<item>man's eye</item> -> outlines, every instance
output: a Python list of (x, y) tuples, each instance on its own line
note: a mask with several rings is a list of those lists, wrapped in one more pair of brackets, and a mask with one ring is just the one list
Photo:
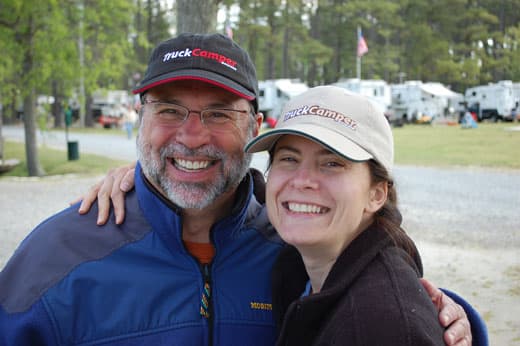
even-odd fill
[(206, 116), (209, 118), (217, 119), (218, 118), (229, 118), (230, 116), (226, 112), (217, 110), (212, 110), (206, 113), (208, 114)]
[(165, 107), (160, 110), (160, 113), (171, 114), (175, 115), (176, 114), (180, 114), (180, 111), (178, 109), (169, 107)]
[(233, 117), (230, 112), (225, 111), (221, 110), (206, 110), (204, 114), (205, 121), (207, 121), (211, 123), (220, 124), (224, 124), (233, 121)]
[(156, 114), (164, 118), (184, 118), (184, 113), (179, 109), (174, 107), (168, 106), (158, 106), (156, 110)]

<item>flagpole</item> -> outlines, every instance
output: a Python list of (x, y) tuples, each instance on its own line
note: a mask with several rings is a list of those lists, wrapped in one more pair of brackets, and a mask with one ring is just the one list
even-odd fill
[[(361, 80), (361, 56), (358, 54), (356, 49), (356, 75), (357, 79)], [(359, 25), (357, 28), (357, 33), (356, 42), (359, 43), (359, 40), (361, 36), (361, 29)]]

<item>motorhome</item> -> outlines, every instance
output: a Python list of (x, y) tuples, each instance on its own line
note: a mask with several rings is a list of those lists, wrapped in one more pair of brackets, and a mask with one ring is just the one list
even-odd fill
[(349, 79), (340, 80), (332, 85), (344, 88), (353, 92), (358, 93), (367, 97), (380, 109), (389, 117), (389, 110), (392, 101), (390, 85), (385, 80), (363, 80), (356, 78)]
[(520, 83), (513, 83), (513, 96), (515, 101), (515, 105), (514, 110), (512, 113), (512, 121), (520, 121)]
[(504, 80), (496, 83), (491, 83), (487, 85), (482, 85), (469, 88), (465, 91), (465, 101), (470, 111), (476, 113), (479, 121), (489, 119), (493, 121), (502, 120), (512, 120), (514, 114), (518, 106), (519, 98), (515, 99), (514, 84), (508, 80)]
[(451, 116), (458, 116), (463, 107), (462, 105), (464, 98), (462, 94), (454, 92), (440, 83), (435, 82), (407, 81), (405, 83), (391, 85), (392, 101), (392, 107), (393, 115), (396, 119), (400, 119), (405, 122), (430, 122), (436, 119)]
[(304, 92), (308, 89), (308, 86), (298, 80), (288, 79), (278, 79), (274, 80), (259, 81), (259, 109), (264, 115), (264, 117), (271, 127), (273, 126), (280, 115), (283, 106), (289, 99)]
[(133, 99), (126, 90), (98, 90), (92, 93), (92, 103), (91, 107), (93, 119), (105, 128), (110, 128), (119, 126), (122, 118), (124, 105), (129, 104), (133, 104)]

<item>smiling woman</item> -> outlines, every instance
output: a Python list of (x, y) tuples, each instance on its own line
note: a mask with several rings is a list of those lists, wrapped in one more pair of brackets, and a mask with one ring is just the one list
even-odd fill
[(245, 150), (251, 153), (268, 149), (270, 156), (270, 166), (266, 189), (266, 201), (269, 219), (284, 241), (289, 244), (280, 254), (273, 270), (273, 309), (281, 328), (278, 345), (329, 345), (341, 340), (353, 345), (443, 345), (443, 330), (439, 324), (436, 310), (431, 300), (422, 289), (418, 279), (422, 274), (422, 265), (417, 249), (401, 227), (401, 216), (396, 205), (396, 193), (391, 176), (393, 165), (393, 138), (388, 122), (382, 113), (373, 108), (367, 99), (336, 87), (315, 87), (288, 102), (275, 129), (265, 133), (249, 142)]

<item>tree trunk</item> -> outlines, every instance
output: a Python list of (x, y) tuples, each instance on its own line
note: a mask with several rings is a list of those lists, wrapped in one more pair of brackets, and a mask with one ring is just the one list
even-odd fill
[(4, 141), (2, 133), (3, 119), (3, 107), (1, 103), (0, 104), (0, 164), (3, 160), (4, 154)]
[(38, 155), (36, 125), (35, 92), (33, 90), (24, 97), (23, 108), (23, 118), (25, 134), (25, 143), (27, 166), (29, 176), (43, 176), (45, 173), (40, 164)]
[(216, 31), (216, 27), (218, 7), (219, 0), (177, 0), (177, 35), (184, 32), (201, 33), (208, 33)]
[[(289, 53), (290, 25), (285, 25), (284, 27), (282, 47), (282, 78), (286, 78), (293, 77), (290, 70), (289, 61), (290, 60)], [(284, 19), (285, 23), (289, 23), (291, 19), (289, 17), (289, 2), (287, 1), (284, 8)]]
[(58, 81), (52, 81), (52, 88), (53, 92), (54, 102), (51, 107), (52, 112), (52, 116), (54, 120), (54, 128), (63, 128), (65, 124), (64, 121), (64, 111), (63, 106), (64, 102), (64, 98), (61, 92), (61, 89), (58, 84)]
[(95, 120), (93, 116), (92, 107), (92, 103), (93, 101), (92, 96), (90, 93), (86, 95), (86, 126), (89, 127), (94, 127), (95, 125)]
[[(270, 11), (267, 17), (267, 23), (270, 29), (269, 38), (266, 44), (266, 72), (265, 70), (266, 79), (275, 79), (275, 44), (276, 36), (275, 19), (275, 15), (274, 11)], [(274, 2), (271, 0), (269, 3), (269, 7), (272, 9), (276, 8)]]

